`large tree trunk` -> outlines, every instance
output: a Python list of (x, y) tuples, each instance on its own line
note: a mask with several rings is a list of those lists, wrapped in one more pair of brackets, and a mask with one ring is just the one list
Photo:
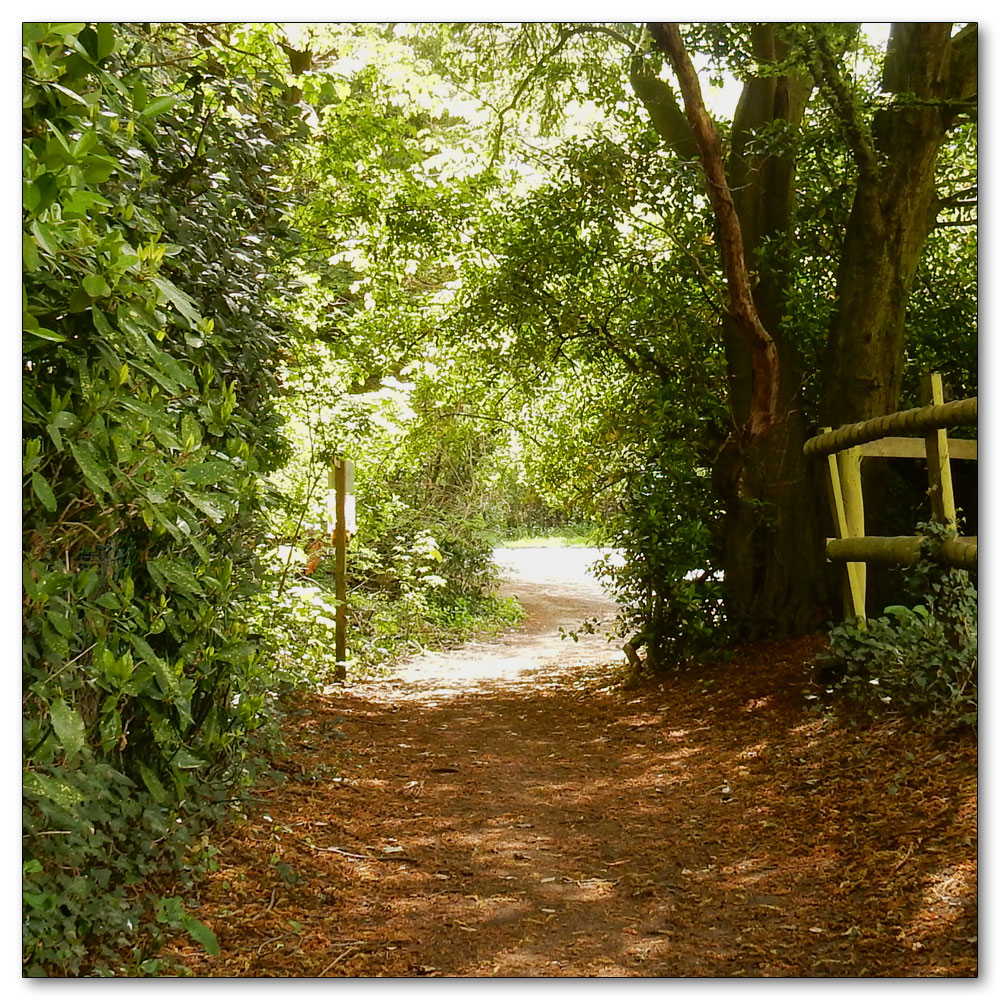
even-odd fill
[[(893, 103), (876, 114), (870, 136), (856, 119), (836, 66), (820, 52), (821, 71), (851, 139), (859, 177), (840, 261), (837, 310), (829, 334), (824, 406), (826, 423), (835, 426), (889, 413), (898, 408), (905, 356), (905, 325), (907, 302), (920, 257), (939, 208), (934, 176), (938, 153), (947, 131), (965, 102), (975, 95), (977, 84), (977, 26), (971, 25), (951, 39), (951, 24), (894, 24), (890, 37), (882, 82), (884, 91), (894, 95)], [(865, 464), (866, 523), (869, 534), (904, 534), (911, 526), (891, 524), (887, 501), (888, 470), (882, 463)], [(870, 612), (897, 598), (892, 575), (880, 567), (869, 570), (868, 603)]]
[[(975, 95), (977, 84), (977, 30), (971, 24), (952, 40), (950, 23), (907, 23), (893, 25), (883, 75), (883, 89), (897, 96), (891, 105), (877, 113), (870, 138), (858, 128), (853, 145), (860, 175), (843, 248), (838, 279), (838, 306), (829, 338), (825, 407), (827, 419), (834, 426), (892, 412), (898, 404), (903, 368), (906, 306), (919, 259), (937, 212), (935, 172), (939, 148), (962, 103)], [(840, 107), (842, 116), (851, 125), (851, 109)], [(834, 67), (826, 67), (832, 78)]]
[[(748, 638), (805, 631), (819, 626), (826, 610), (827, 576), (822, 552), (821, 483), (801, 452), (807, 432), (801, 400), (803, 373), (801, 355), (781, 321), (788, 275), (774, 266), (758, 265), (754, 298), (763, 321), (775, 338), (780, 366), (778, 421), (763, 438), (749, 442), (744, 451), (740, 476), (726, 476), (726, 458), (721, 455), (715, 477), (725, 505), (723, 544), (727, 609), (736, 633)], [(743, 225), (745, 252), (753, 261), (763, 238), (787, 236), (792, 222), (795, 166), (791, 156), (746, 157), (745, 140), (752, 129), (778, 118), (799, 125), (811, 84), (803, 78), (773, 77), (749, 81), (737, 110), (728, 174)], [(746, 390), (750, 367), (738, 338), (727, 321), (723, 324), (733, 417), (739, 421), (748, 404)], [(758, 58), (776, 58), (773, 29), (764, 26), (753, 29)]]
[[(804, 368), (792, 334), (781, 325), (788, 275), (780, 265), (759, 261), (757, 253), (764, 239), (788, 236), (793, 217), (795, 172), (793, 155), (750, 154), (747, 143), (756, 129), (782, 120), (792, 129), (799, 126), (813, 82), (805, 75), (750, 78), (745, 87), (736, 112), (726, 176), (740, 225), (744, 258), (754, 275), (753, 300), (762, 325), (771, 334), (777, 353), (779, 374), (773, 422), (761, 434), (734, 434), (716, 460), (712, 480), (723, 504), (722, 546), (727, 614), (737, 634), (745, 638), (803, 632), (819, 626), (827, 615), (828, 578), (823, 551), (825, 502), (818, 470), (804, 459), (801, 448), (808, 432), (800, 398)], [(722, 322), (733, 428), (747, 428), (754, 408), (754, 357), (742, 324), (728, 314)], [(756, 25), (751, 29), (754, 54), (762, 65), (773, 64), (788, 54), (775, 25)], [(659, 94), (659, 115), (653, 115), (654, 88), (644, 79), (641, 94), (654, 120), (677, 123), (661, 111), (668, 98)], [(681, 139), (664, 135), (677, 148), (682, 148)], [(658, 25), (650, 28), (659, 42)]]
[[(815, 468), (801, 455), (807, 429), (801, 399), (804, 366), (793, 336), (782, 324), (788, 275), (778, 264), (762, 265), (755, 257), (764, 238), (781, 238), (790, 233), (794, 207), (794, 161), (791, 155), (748, 156), (745, 143), (756, 128), (779, 120), (794, 128), (800, 124), (812, 84), (807, 77), (799, 75), (757, 78), (747, 82), (734, 118), (732, 149), (726, 170), (742, 225), (745, 252), (758, 277), (753, 296), (764, 325), (771, 331), (778, 351), (780, 371), (776, 425), (761, 438), (746, 443), (739, 476), (727, 475), (727, 458), (721, 455), (714, 479), (724, 501), (723, 549), (727, 611), (737, 634), (747, 638), (800, 632), (819, 627), (826, 613), (828, 578), (823, 555), (824, 525), (822, 483)], [(726, 320), (723, 324), (732, 409), (735, 422), (740, 422), (749, 404), (747, 387), (752, 368), (737, 333)], [(765, 65), (786, 55), (772, 24), (752, 28), (753, 53)]]

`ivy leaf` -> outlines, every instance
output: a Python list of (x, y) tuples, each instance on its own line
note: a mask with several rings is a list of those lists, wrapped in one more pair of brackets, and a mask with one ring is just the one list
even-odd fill
[(84, 746), (85, 725), (79, 713), (62, 699), (58, 699), (51, 704), (49, 711), (51, 723), (58, 739), (66, 751), (71, 754), (77, 754)]
[(202, 946), (209, 955), (220, 956), (220, 948), (214, 932), (205, 924), (188, 914), (184, 914), (181, 918), (181, 923), (190, 936)]

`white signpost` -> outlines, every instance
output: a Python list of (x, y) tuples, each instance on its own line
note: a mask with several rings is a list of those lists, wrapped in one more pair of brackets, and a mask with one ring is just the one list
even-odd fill
[(354, 462), (345, 458), (334, 460), (333, 469), (329, 472), (328, 520), (335, 549), (335, 593), (337, 604), (335, 619), (336, 665), (336, 679), (346, 680), (346, 552), (350, 538), (356, 531), (356, 506), (354, 490)]

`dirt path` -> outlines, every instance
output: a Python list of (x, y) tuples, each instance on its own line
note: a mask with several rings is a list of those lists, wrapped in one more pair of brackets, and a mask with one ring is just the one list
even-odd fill
[[(365, 684), (366, 694), (380, 699), (390, 695), (403, 700), (467, 696), (481, 690), (495, 689), (499, 685), (508, 690), (531, 688), (539, 671), (550, 672), (553, 666), (609, 665), (625, 661), (619, 646), (611, 645), (599, 626), (611, 628), (618, 608), (588, 569), (607, 551), (580, 547), (561, 548), (496, 549), (494, 555), (503, 577), (500, 593), (516, 597), (526, 612), (521, 626), (494, 640), (468, 643), (459, 649), (416, 657), (395, 668), (389, 681)], [(578, 631), (585, 620), (598, 622), (597, 631), (588, 634)], [(577, 639), (564, 638), (560, 630), (576, 633)]]
[(583, 615), (610, 615), (614, 607), (578, 573), (559, 584), (557, 566), (574, 556), (522, 556), (525, 575), (509, 584), (530, 612), (525, 629), (502, 640), (407, 663), (394, 677), (306, 698), (288, 720), (289, 759), (275, 763), (290, 776), (252, 817), (229, 831), (195, 913), (216, 930), (224, 954), (214, 959), (179, 941), (172, 952), (198, 976), (968, 976), (976, 973), (976, 749), (970, 734), (933, 738), (897, 722), (863, 730), (829, 722), (806, 708), (802, 666), (820, 645), (818, 639), (756, 645), (710, 673), (682, 671), (636, 690), (621, 686), (620, 653), (595, 636), (576, 644), (558, 640), (558, 626), (573, 627)]

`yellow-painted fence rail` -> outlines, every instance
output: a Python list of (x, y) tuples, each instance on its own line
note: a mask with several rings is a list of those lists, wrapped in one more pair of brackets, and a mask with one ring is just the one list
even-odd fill
[[(845, 614), (865, 619), (866, 564), (908, 565), (917, 562), (921, 555), (922, 536), (865, 536), (862, 458), (908, 458), (927, 459), (928, 491), (934, 521), (955, 527), (957, 520), (950, 466), (951, 459), (976, 460), (979, 454), (976, 440), (947, 438), (947, 429), (978, 424), (978, 397), (944, 403), (941, 376), (936, 374), (924, 377), (926, 405), (825, 431), (807, 441), (803, 447), (806, 457), (826, 457), (830, 500), (837, 538), (827, 539), (827, 558), (846, 563)], [(977, 565), (978, 537), (963, 537), (946, 540), (937, 550), (936, 557), (947, 565), (973, 570)], [(894, 436), (921, 433), (922, 437)]]

